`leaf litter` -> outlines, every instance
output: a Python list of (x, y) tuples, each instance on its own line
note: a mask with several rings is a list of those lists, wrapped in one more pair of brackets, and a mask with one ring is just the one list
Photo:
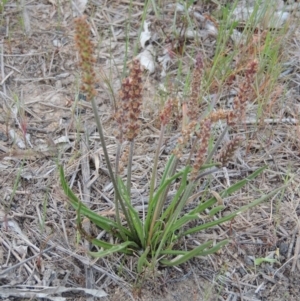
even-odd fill
[[(105, 1), (74, 1), (73, 6), (67, 1), (40, 1), (38, 5), (32, 1), (18, 8), (13, 1), (7, 1), (0, 30), (6, 34), (1, 47), (0, 135), (1, 165), (1, 246), (0, 297), (12, 300), (42, 298), (53, 300), (85, 300), (91, 296), (105, 300), (133, 300), (135, 296), (132, 286), (136, 276), (129, 267), (135, 261), (117, 256), (100, 261), (94, 261), (86, 255), (86, 245), (77, 240), (74, 213), (65, 205), (56, 170), (57, 155), (65, 164), (71, 187), (77, 190), (83, 200), (101, 214), (113, 214), (112, 189), (100, 148), (90, 104), (78, 92), (80, 83), (73, 41), (74, 30), (73, 15), (84, 11), (89, 17), (97, 53), (96, 66), (99, 70), (98, 105), (103, 118), (110, 157), (114, 158), (116, 150), (112, 117), (114, 102), (117, 97), (125, 64), (136, 55), (146, 59), (145, 68), (150, 68), (145, 84), (142, 134), (137, 141), (133, 179), (134, 183), (133, 192), (136, 207), (142, 210), (147, 206), (145, 200), (154, 144), (158, 137), (155, 117), (161, 105), (157, 93), (171, 92), (179, 100), (184, 97), (184, 78), (190, 70), (195, 48), (202, 50), (206, 58), (211, 59), (215, 51), (219, 20), (212, 14), (222, 8), (213, 0), (207, 6), (199, 4), (190, 7), (188, 14), (199, 25), (193, 26), (182, 17), (186, 12), (186, 7), (164, 0), (160, 20), (149, 7), (143, 27), (141, 23), (145, 1), (120, 1), (111, 2)], [(186, 244), (199, 243), (215, 237), (231, 237), (231, 243), (217, 254), (193, 260), (177, 269), (158, 270), (157, 281), (147, 281), (141, 300), (188, 300), (203, 300), (209, 291), (208, 300), (281, 300), (285, 296), (290, 300), (298, 299), (299, 281), (296, 270), (300, 271), (299, 248), (299, 182), (297, 176), (285, 193), (236, 218), (232, 222), (186, 238)], [(262, 118), (257, 119), (257, 100), (248, 109), (251, 115), (246, 121), (248, 138), (231, 166), (214, 174), (214, 195), (219, 189), (245, 176), (247, 172), (267, 163), (271, 172), (263, 176), (241, 193), (220, 201), (226, 205), (225, 214), (251, 200), (262, 191), (270, 191), (278, 187), (286, 175), (298, 175), (299, 171), (299, 79), (297, 73), (299, 66), (300, 30), (296, 20), (300, 10), (298, 3), (291, 1), (285, 7), (282, 1), (276, 1), (276, 11), (266, 11), (266, 18), (275, 13), (278, 17), (276, 24), (265, 21), (261, 26), (266, 31), (280, 30), (282, 26), (288, 26), (285, 48), (281, 58), (284, 62), (284, 69), (269, 98), (268, 106), (261, 106)], [(224, 107), (229, 106), (237, 90), (225, 87), (220, 91), (216, 80), (204, 97), (204, 112), (211, 102)], [(259, 51), (259, 44), (267, 42), (265, 37), (253, 32), (253, 41), (244, 46), (251, 57)], [(245, 7), (241, 0), (235, 11), (236, 20), (242, 29), (249, 15), (240, 8)], [(171, 130), (162, 152), (162, 158), (170, 154), (167, 147), (176, 141), (176, 132)], [(232, 33), (232, 42), (244, 44), (245, 40), (241, 29)], [(232, 78), (239, 79), (238, 65), (243, 66), (243, 57), (237, 57), (233, 69)], [(271, 83), (266, 74), (262, 79), (259, 94)], [(276, 259), (275, 263), (264, 261), (256, 266), (257, 258)], [(24, 110), (22, 114), (12, 108), (18, 106)], [(88, 226), (90, 232), (100, 235), (97, 230)], [(23, 28), (15, 15), (24, 20)], [(253, 10), (253, 1), (248, 1), (249, 9)], [(177, 76), (179, 66), (183, 77)], [(25, 127), (20, 124), (25, 115)]]

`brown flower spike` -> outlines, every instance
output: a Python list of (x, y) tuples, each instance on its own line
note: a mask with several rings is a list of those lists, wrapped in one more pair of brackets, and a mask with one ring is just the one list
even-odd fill
[(216, 161), (221, 163), (222, 166), (226, 166), (226, 165), (229, 161), (234, 155), (241, 143), (243, 138), (240, 136), (236, 136), (229, 142), (225, 145), (216, 157)]
[(199, 52), (196, 57), (195, 68), (192, 77), (191, 90), (191, 94), (188, 103), (188, 113), (187, 113), (190, 120), (197, 120), (198, 117), (199, 99), (201, 88), (201, 84), (203, 72), (204, 65), (203, 64), (202, 56)]
[(252, 87), (251, 86), (254, 80), (255, 75), (257, 71), (258, 64), (259, 63), (255, 60), (249, 63), (246, 70), (245, 71), (245, 76), (244, 80), (239, 86), (239, 91), (238, 95), (234, 98), (233, 104), (234, 108), (230, 113), (228, 116), (228, 124), (232, 126), (233, 126), (239, 123), (244, 119), (246, 110), (246, 105), (247, 101), (251, 98), (252, 91)]
[(96, 83), (96, 75), (94, 71), (94, 67), (93, 66), (96, 60), (93, 55), (94, 46), (90, 38), (90, 28), (87, 22), (85, 16), (75, 19), (75, 32), (76, 30), (75, 41), (76, 47), (79, 53), (80, 59), (79, 65), (82, 70), (82, 85), (81, 90), (87, 94), (87, 99), (90, 100), (96, 96), (96, 91), (94, 87)]
[(117, 110), (115, 118), (119, 126), (119, 132), (117, 138), (122, 142), (124, 138), (131, 142), (138, 134), (140, 129), (139, 118), (141, 110), (142, 100), (142, 69), (138, 60), (134, 60), (131, 67), (129, 76), (123, 80), (121, 90), (119, 94), (119, 100), (117, 106)]
[(209, 138), (211, 133), (211, 127), (212, 123), (211, 123), (210, 119), (205, 119), (201, 122), (200, 126), (201, 126), (200, 132), (196, 133), (197, 137), (200, 141), (198, 150), (195, 157), (195, 161), (192, 167), (191, 176), (192, 180), (196, 178), (202, 165), (204, 164), (207, 152), (209, 142)]

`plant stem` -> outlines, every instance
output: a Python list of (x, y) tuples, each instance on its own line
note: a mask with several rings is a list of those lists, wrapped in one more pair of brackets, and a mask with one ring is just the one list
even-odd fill
[[(117, 183), (117, 178), (119, 171), (119, 165), (121, 149), (121, 143), (118, 143), (117, 147), (116, 158), (115, 175), (115, 180)], [(117, 197), (117, 193), (114, 194), (114, 199), (116, 211), (116, 215), (118, 224), (120, 225), (120, 222), (119, 205)]]
[(134, 146), (134, 141), (133, 139), (130, 143), (130, 147), (128, 160), (127, 175), (127, 188), (128, 194), (130, 197), (131, 193), (131, 181), (132, 165), (133, 158)]
[[(155, 224), (156, 224), (157, 220), (160, 215), (164, 204), (167, 198), (167, 196), (169, 189), (171, 185), (171, 181), (165, 188), (156, 204), (152, 217), (151, 224), (149, 230), (147, 244), (147, 246), (149, 246), (152, 239), (153, 232)], [(167, 176), (170, 178), (174, 175), (178, 161), (177, 157), (176, 159), (175, 157), (174, 160), (171, 165), (169, 173)], [(154, 200), (149, 199), (149, 202)], [(148, 214), (151, 214), (151, 212), (148, 212)]]
[[(103, 133), (101, 121), (98, 113), (98, 109), (94, 98), (92, 98), (91, 101), (94, 114), (97, 126), (104, 155), (108, 169), (110, 176), (114, 189), (116, 196), (116, 209), (117, 211), (118, 201), (120, 201), (121, 206), (127, 222), (128, 222), (129, 229), (130, 227), (132, 233), (134, 233), (134, 227), (131, 219), (126, 208), (119, 191), (115, 176), (114, 176), (112, 168), (110, 162)], [(116, 217), (119, 227), (121, 227), (121, 222), (119, 212), (116, 212)], [(125, 236), (122, 232), (120, 233), (125, 241), (127, 240)]]
[(204, 164), (210, 163), (209, 162), (214, 154), (217, 150), (219, 146), (224, 138), (229, 128), (229, 127), (230, 126), (226, 125), (223, 131), (216, 142), (214, 146), (212, 151), (208, 154)]
[(150, 202), (153, 196), (155, 186), (156, 182), (156, 176), (158, 163), (159, 155), (163, 140), (165, 128), (165, 125), (162, 124), (161, 127), (159, 139), (155, 155), (154, 160), (152, 172), (150, 186), (149, 198), (149, 202)]

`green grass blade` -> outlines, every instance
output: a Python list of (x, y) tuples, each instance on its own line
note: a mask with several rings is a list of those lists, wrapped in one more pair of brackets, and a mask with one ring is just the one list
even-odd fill
[[(267, 166), (258, 169), (246, 178), (236, 183), (225, 190), (220, 194), (221, 198), (224, 198), (239, 190), (250, 181), (252, 180), (265, 170)], [(204, 203), (200, 204), (188, 214), (195, 214), (203, 212), (203, 211), (209, 207), (213, 206), (217, 201), (218, 200), (214, 197)]]
[(141, 273), (143, 270), (143, 266), (148, 265), (147, 257), (150, 250), (150, 249), (149, 245), (140, 257), (138, 261), (137, 269), (138, 273)]
[(122, 231), (126, 233), (127, 235), (130, 234), (126, 228), (122, 227), (120, 230), (118, 224), (111, 220), (107, 218), (101, 216), (95, 213), (83, 204), (80, 205), (81, 202), (69, 187), (65, 179), (63, 168), (62, 166), (59, 166), (60, 177), (60, 181), (63, 189), (71, 204), (74, 208), (76, 210), (78, 210), (79, 206), (82, 206), (80, 210), (83, 215), (87, 217), (100, 228), (110, 233), (112, 233), (113, 229), (117, 229)]
[[(173, 223), (177, 220), (179, 213), (180, 215), (181, 210), (180, 203), (175, 210), (175, 211), (170, 217), (166, 223), (164, 228), (163, 234), (159, 240), (160, 242), (155, 252), (156, 252), (155, 257), (154, 255), (153, 263), (155, 263), (157, 259), (160, 254), (161, 253), (159, 252), (172, 243), (172, 241), (168, 241), (169, 239), (174, 233), (171, 229), (173, 225)], [(190, 186), (194, 186), (190, 182), (187, 189), (185, 189), (181, 200), (180, 201), (181, 204), (182, 200), (188, 199), (189, 191)], [(182, 183), (186, 183), (188, 175), (190, 168), (186, 167), (182, 176)]]
[(218, 225), (232, 219), (233, 218), (237, 215), (263, 202), (282, 190), (287, 184), (283, 186), (278, 188), (266, 195), (265, 195), (249, 204), (242, 207), (238, 210), (222, 218), (204, 224), (190, 229), (186, 231), (181, 234), (181, 237), (187, 235), (201, 231), (205, 229), (210, 228), (216, 225)]
[(207, 250), (205, 250), (200, 254), (198, 255), (203, 256), (207, 256), (207, 255), (215, 253), (221, 249), (224, 245), (229, 244), (227, 243), (231, 240), (227, 239), (225, 240), (224, 240), (218, 243), (213, 247)]
[[(148, 232), (148, 229), (144, 229), (147, 237), (147, 245), (150, 245), (151, 243), (154, 227), (155, 224), (159, 218), (161, 214), (162, 206), (164, 204), (159, 204), (158, 202), (160, 199), (161, 194), (167, 189), (172, 182), (181, 176), (183, 176), (189, 172), (190, 168), (191, 167), (187, 166), (181, 171), (177, 173), (171, 177), (167, 179), (162, 183), (154, 197), (153, 200), (149, 200), (149, 202), (153, 202), (155, 205), (154, 209), (155, 208), (154, 212), (148, 212), (147, 215), (147, 220), (149, 220), (150, 227)], [(161, 200), (164, 202), (165, 200), (166, 199)], [(147, 225), (146, 223), (145, 228)]]
[[(187, 179), (190, 168), (186, 166), (183, 170), (183, 172), (181, 182), (171, 206), (171, 208), (176, 211), (174, 213), (170, 212), (170, 216), (167, 217), (167, 220), (159, 218), (161, 219), (164, 224), (164, 229), (162, 237), (160, 241), (160, 244), (158, 248), (158, 253), (159, 253), (165, 243), (172, 233), (172, 232), (168, 230), (172, 227), (171, 226), (177, 218), (178, 215), (180, 210), (178, 207), (179, 205), (177, 201), (177, 200), (181, 200), (178, 202), (181, 203), (183, 198), (185, 197)], [(153, 225), (154, 230), (156, 233), (159, 229), (156, 226), (161, 224), (157, 224), (155, 220), (159, 217), (154, 216), (152, 222), (151, 226)]]
[(222, 205), (218, 206), (217, 206), (211, 209), (209, 213), (209, 216), (213, 216), (215, 215), (226, 208), (226, 206)]
[[(90, 240), (91, 244), (94, 244), (92, 245), (97, 246), (103, 248), (105, 250), (111, 249), (112, 248), (117, 245), (115, 245), (95, 238)], [(118, 252), (130, 255), (134, 255), (133, 254), (132, 250), (128, 249), (129, 248), (125, 248), (121, 250)]]
[(92, 238), (90, 242), (94, 245), (100, 247), (104, 249), (109, 249), (115, 246), (114, 245), (114, 244), (109, 243), (95, 238), (93, 240)]
[(124, 183), (121, 178), (118, 178), (118, 183), (120, 191), (127, 206), (128, 210), (134, 229), (133, 228), (135, 239), (135, 241), (138, 237), (140, 243), (142, 247), (145, 247), (145, 236), (143, 230), (144, 230), (143, 225), (137, 211), (135, 209), (132, 205), (128, 191)]
[[(162, 259), (160, 262), (164, 265), (171, 266), (172, 266), (184, 263), (186, 261), (194, 257), (199, 255), (199, 253), (203, 252), (203, 250), (209, 247), (213, 244), (213, 240), (210, 240), (201, 245), (197, 247), (196, 247), (190, 251), (185, 251), (184, 254), (181, 254), (177, 256), (178, 257), (171, 260)], [(164, 254), (171, 254), (174, 252), (169, 252), (165, 251)]]
[(187, 182), (185, 176), (185, 180), (182, 180), (178, 189), (170, 204), (163, 213), (160, 220), (167, 221), (172, 214), (175, 210), (183, 193), (186, 188)]
[[(176, 258), (172, 260), (168, 260), (164, 259), (161, 260), (160, 263), (167, 266), (175, 266), (183, 263), (189, 260), (194, 257), (199, 256), (203, 256), (217, 252), (218, 250), (229, 242), (229, 240), (223, 240), (210, 249), (206, 250), (205, 249), (212, 245), (213, 241), (209, 241), (197, 247), (190, 251), (185, 252), (185, 254), (181, 254)], [(169, 252), (170, 255), (175, 253), (173, 252)], [(166, 251), (163, 253), (168, 254)]]
[[(150, 199), (149, 200), (148, 209), (146, 218), (145, 227), (145, 235), (147, 236), (148, 231), (150, 227), (150, 224), (152, 219), (153, 213), (156, 207), (158, 200), (158, 198), (154, 199), (154, 198)], [(166, 180), (173, 168), (174, 162), (176, 163), (176, 158), (173, 154), (169, 159), (164, 170), (164, 172), (160, 181), (160, 184), (165, 183)]]
[(123, 243), (122, 243), (114, 246), (106, 250), (97, 252), (89, 252), (90, 255), (97, 258), (102, 258), (106, 256), (110, 255), (117, 252), (125, 252), (130, 246), (134, 248), (138, 248), (138, 246), (134, 243), (130, 241), (128, 241)]

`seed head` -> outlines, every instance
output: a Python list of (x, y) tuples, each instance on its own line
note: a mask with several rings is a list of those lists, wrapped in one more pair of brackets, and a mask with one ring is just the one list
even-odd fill
[(91, 99), (97, 95), (96, 91), (94, 87), (96, 83), (96, 75), (94, 71), (94, 67), (95, 59), (93, 55), (94, 46), (90, 38), (90, 27), (86, 21), (86, 17), (84, 16), (76, 19), (75, 22), (75, 41), (76, 47), (79, 53), (80, 60), (79, 65), (82, 70), (82, 85), (81, 89), (87, 94), (87, 99)]
[(118, 123), (119, 131), (117, 138), (122, 142), (124, 138), (131, 142), (138, 134), (140, 127), (139, 121), (138, 119), (140, 115), (142, 102), (142, 69), (140, 64), (138, 60), (134, 60), (130, 68), (130, 72), (129, 76), (122, 81), (122, 85), (121, 90), (119, 94), (119, 100), (117, 104), (117, 110), (115, 115), (115, 119)]

